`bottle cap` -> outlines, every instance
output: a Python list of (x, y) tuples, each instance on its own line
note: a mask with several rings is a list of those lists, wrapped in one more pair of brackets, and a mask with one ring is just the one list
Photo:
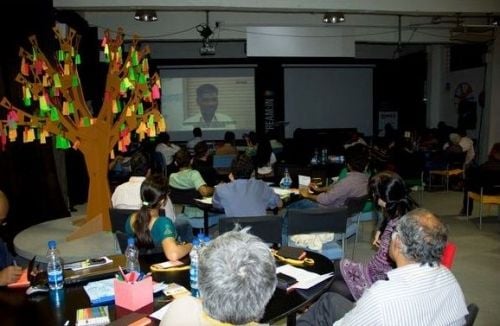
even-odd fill
[(55, 249), (56, 247), (56, 241), (54, 240), (50, 240), (48, 243), (48, 248), (51, 249)]
[(128, 238), (128, 245), (135, 245), (135, 239), (133, 237), (129, 237), (131, 238)]
[(200, 244), (200, 240), (198, 238), (194, 238), (192, 241), (192, 245), (195, 246)]

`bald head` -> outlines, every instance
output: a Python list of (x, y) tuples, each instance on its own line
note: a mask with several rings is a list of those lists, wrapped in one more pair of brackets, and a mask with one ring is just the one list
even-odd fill
[(418, 208), (409, 212), (400, 219), (397, 225), (394, 238), (399, 238), (399, 254), (410, 263), (416, 263), (433, 265), (439, 263), (445, 246), (447, 241), (447, 228), (434, 214), (427, 210), (422, 208)]

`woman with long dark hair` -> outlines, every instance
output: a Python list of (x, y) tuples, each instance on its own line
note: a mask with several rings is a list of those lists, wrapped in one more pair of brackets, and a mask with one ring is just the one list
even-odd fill
[(176, 240), (177, 236), (177, 231), (172, 221), (168, 218), (164, 216), (160, 216), (160, 207), (162, 207), (167, 199), (168, 189), (168, 183), (166, 178), (162, 175), (153, 175), (146, 178), (142, 184), (140, 190), (142, 205), (139, 211), (133, 214), (127, 219), (125, 227), (126, 233), (137, 238), (137, 246), (140, 248), (150, 249), (155, 248), (162, 248), (164, 253), (168, 260), (174, 261), (183, 257), (189, 253), (191, 249), (191, 244), (178, 244)]
[(383, 213), (383, 220), (380, 228), (381, 232), (380, 238), (377, 242), (378, 250), (376, 254), (370, 259), (368, 263), (358, 263), (345, 258), (335, 263), (336, 278), (331, 287), (332, 291), (337, 292), (349, 299), (354, 301), (359, 299), (365, 290), (378, 280), (387, 278), (386, 273), (392, 269), (394, 264), (389, 256), (388, 251), (392, 233), (394, 232), (397, 220), (413, 208), (415, 204), (408, 194), (408, 190), (402, 178), (394, 172), (386, 171), (377, 174), (370, 179), (369, 188), (375, 202)]
[(257, 175), (261, 177), (268, 177), (273, 176), (273, 166), (277, 160), (275, 155), (272, 151), (272, 148), (269, 140), (265, 137), (260, 140), (257, 146), (257, 149), (255, 157), (255, 161), (257, 169)]

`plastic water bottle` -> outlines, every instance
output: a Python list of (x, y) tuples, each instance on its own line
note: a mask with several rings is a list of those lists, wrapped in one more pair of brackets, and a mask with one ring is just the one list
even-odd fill
[(200, 297), (199, 289), (198, 284), (198, 263), (200, 244), (198, 238), (194, 238), (192, 242), (193, 246), (190, 252), (190, 282), (191, 292), (193, 297)]
[(138, 259), (139, 251), (135, 244), (135, 239), (133, 238), (129, 238), (128, 241), (128, 245), (125, 251), (126, 265), (126, 269), (127, 269), (129, 273), (133, 271), (140, 273), (140, 267)]
[(59, 252), (56, 247), (56, 240), (52, 240), (48, 242), (47, 261), (47, 266), (48, 282), (50, 290), (57, 290), (63, 288), (63, 263), (61, 258)]
[(205, 247), (208, 246), (211, 240), (211, 239), (209, 235), (205, 235), (203, 238), (203, 244)]
[(290, 188), (292, 184), (292, 180), (289, 173), (288, 168), (285, 168), (284, 173), (284, 175), (280, 182), (280, 187), (285, 189), (289, 189)]

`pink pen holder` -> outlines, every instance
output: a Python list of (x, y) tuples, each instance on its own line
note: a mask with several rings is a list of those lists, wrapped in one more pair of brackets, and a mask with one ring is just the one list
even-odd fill
[(131, 283), (124, 281), (116, 279), (114, 280), (115, 302), (116, 305), (127, 309), (133, 311), (135, 311), (153, 302), (153, 283), (151, 277), (147, 277), (140, 281)]

